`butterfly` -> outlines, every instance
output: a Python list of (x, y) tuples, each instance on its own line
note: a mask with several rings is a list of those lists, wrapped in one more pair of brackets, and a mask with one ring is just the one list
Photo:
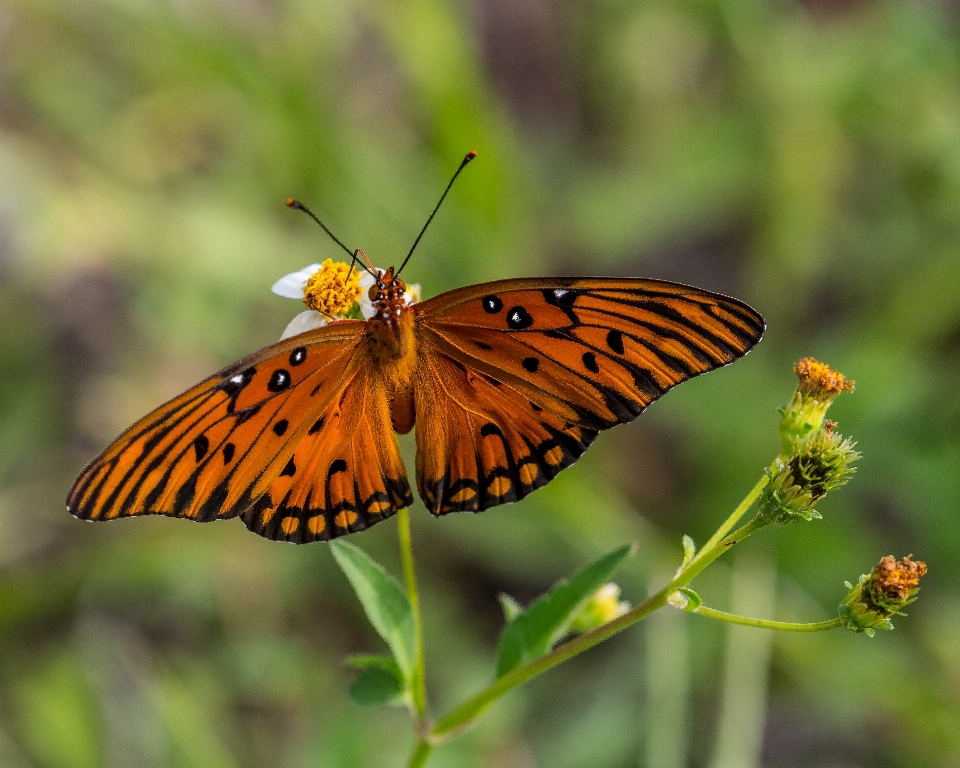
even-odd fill
[(519, 500), (544, 485), (579, 458), (602, 430), (630, 421), (675, 385), (740, 358), (759, 341), (766, 327), (760, 314), (738, 299), (671, 282), (636, 278), (551, 277), (507, 279), (457, 289), (411, 304), (398, 271), (370, 269), (372, 314), (369, 320), (346, 319), (288, 337), (229, 365), (139, 420), (82, 471), (68, 496), (67, 509), (77, 518), (100, 521), (151, 513), (204, 522), (239, 517), (250, 530), (269, 539), (298, 543), (330, 539), (368, 528), (414, 502), (395, 434), (407, 434), (416, 425), (416, 482), (420, 497), (432, 515), (481, 510)]

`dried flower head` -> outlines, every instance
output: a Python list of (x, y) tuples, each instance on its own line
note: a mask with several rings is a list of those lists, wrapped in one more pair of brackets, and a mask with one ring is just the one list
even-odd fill
[(799, 380), (798, 390), (805, 396), (815, 398), (822, 401), (834, 397), (844, 391), (853, 391), (855, 382), (845, 377), (842, 373), (833, 370), (827, 365), (811, 357), (801, 359), (793, 368)]
[(846, 621), (845, 628), (872, 636), (876, 629), (894, 629), (890, 619), (895, 615), (902, 615), (902, 609), (917, 599), (919, 580), (927, 571), (927, 565), (921, 561), (913, 561), (910, 555), (898, 561), (891, 555), (885, 556), (870, 574), (861, 576), (856, 586), (847, 582), (848, 593), (839, 607), (839, 614)]
[(788, 405), (781, 411), (783, 416), (780, 429), (782, 448), (782, 456), (789, 456), (793, 450), (794, 443), (808, 434), (823, 427), (827, 410), (837, 395), (845, 391), (854, 391), (854, 382), (825, 364), (812, 358), (803, 358), (793, 367), (798, 379), (798, 385)]

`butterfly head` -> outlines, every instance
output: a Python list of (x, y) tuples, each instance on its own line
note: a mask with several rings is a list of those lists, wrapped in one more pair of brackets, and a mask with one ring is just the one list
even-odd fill
[(375, 312), (375, 317), (383, 319), (398, 318), (403, 309), (413, 303), (407, 292), (407, 287), (404, 281), (395, 274), (393, 266), (384, 271), (374, 268), (375, 281), (368, 290), (368, 296), (373, 305)]

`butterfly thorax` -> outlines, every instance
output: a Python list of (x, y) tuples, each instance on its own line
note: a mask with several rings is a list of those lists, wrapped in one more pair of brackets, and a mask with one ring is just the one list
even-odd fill
[(414, 341), (414, 312), (405, 295), (406, 285), (395, 276), (392, 267), (379, 276), (377, 283), (370, 288), (369, 295), (376, 313), (367, 322), (366, 348), (387, 390), (393, 425), (398, 432), (405, 433), (412, 428), (414, 421), (412, 390), (416, 361)]

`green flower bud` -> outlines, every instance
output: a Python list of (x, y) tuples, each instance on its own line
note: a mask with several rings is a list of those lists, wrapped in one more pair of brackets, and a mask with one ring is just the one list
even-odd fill
[(793, 453), (795, 442), (824, 427), (826, 411), (837, 396), (845, 390), (854, 391), (854, 382), (825, 364), (811, 358), (803, 358), (793, 367), (798, 379), (798, 385), (788, 405), (781, 410), (782, 416), (780, 431), (782, 450), (781, 456), (788, 456)]
[(901, 609), (917, 599), (919, 578), (927, 573), (927, 565), (921, 561), (913, 561), (910, 555), (897, 562), (891, 554), (882, 559), (875, 569), (868, 575), (862, 575), (855, 586), (847, 582), (848, 593), (839, 606), (839, 616), (845, 620), (845, 627), (854, 632), (862, 632), (872, 637), (877, 629), (892, 630), (893, 626), (890, 620), (894, 615), (904, 615)]
[(610, 621), (623, 615), (629, 611), (631, 606), (628, 602), (619, 600), (621, 591), (618, 585), (611, 582), (604, 585), (593, 594), (583, 608), (572, 621), (569, 629), (572, 634), (581, 634), (604, 625)]
[(758, 518), (763, 522), (783, 525), (802, 520), (809, 521), (822, 516), (812, 507), (828, 493), (844, 485), (855, 471), (850, 465), (861, 456), (853, 447), (857, 444), (833, 432), (831, 427), (810, 433), (794, 442), (792, 455), (785, 461), (778, 457), (766, 471), (769, 481), (760, 494)]

